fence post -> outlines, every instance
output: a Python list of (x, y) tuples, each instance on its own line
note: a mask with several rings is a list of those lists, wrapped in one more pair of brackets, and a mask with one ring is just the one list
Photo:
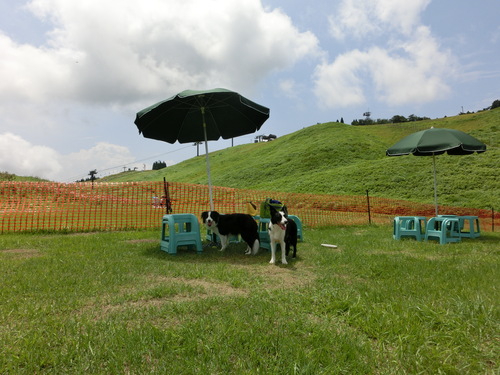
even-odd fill
[(368, 214), (369, 224), (371, 224), (371, 218), (370, 203), (369, 194), (369, 190), (366, 190), (367, 204)]

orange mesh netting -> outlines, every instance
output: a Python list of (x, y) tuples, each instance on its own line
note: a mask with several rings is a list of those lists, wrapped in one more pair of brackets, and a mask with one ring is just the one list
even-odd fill
[[(172, 213), (192, 213), (199, 217), (201, 212), (209, 209), (208, 187), (204, 185), (156, 182), (94, 183), (10, 182), (0, 182), (0, 232), (50, 230), (66, 230), (75, 231), (135, 229), (161, 227), (161, 217), (166, 213), (166, 204), (171, 203)], [(252, 202), (256, 205), (258, 214), (260, 203), (268, 197), (279, 200), (287, 205), (289, 213), (298, 216), (304, 225), (310, 227), (361, 224), (371, 222), (390, 225), (394, 216), (434, 216), (434, 205), (374, 197), (366, 196), (349, 196), (284, 193), (217, 187), (213, 187), (215, 209), (223, 213), (248, 212), (248, 202)], [(440, 214), (471, 215), (481, 217), (481, 229), (487, 231), (500, 226), (500, 214), (488, 210), (440, 206)]]

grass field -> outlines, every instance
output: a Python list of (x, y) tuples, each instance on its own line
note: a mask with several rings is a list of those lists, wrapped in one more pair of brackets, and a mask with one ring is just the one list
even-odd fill
[[(500, 234), (487, 232), (481, 238), (443, 246), (435, 242), (421, 243), (412, 240), (394, 241), (390, 227), (374, 225), (305, 229), (305, 243), (299, 243), (298, 257), (286, 266), (268, 264), (271, 255), (263, 249), (257, 256), (245, 256), (243, 246), (235, 243), (225, 254), (208, 247), (201, 256), (187, 250), (173, 256), (159, 250), (159, 230), (73, 234), (3, 234), (0, 248), (0, 374), (339, 374), (496, 374), (500, 371), (499, 270)], [(337, 244), (337, 249), (321, 247), (322, 243)]]
[[(500, 210), (500, 191), (498, 187), (498, 171), (500, 167), (500, 107), (493, 110), (432, 120), (397, 124), (362, 126), (351, 126), (339, 123), (326, 123), (309, 126), (290, 134), (281, 135), (273, 142), (247, 144), (212, 152), (210, 158), (212, 181), (214, 185), (235, 188), (285, 192), (339, 195), (364, 195), (368, 189), (371, 196), (407, 200), (432, 205), (434, 196), (432, 158), (411, 156), (391, 157), (384, 156), (386, 149), (408, 134), (432, 127), (451, 128), (467, 132), (487, 144), (487, 152), (465, 156), (441, 155), (436, 157), (439, 204), (463, 207)], [(164, 176), (168, 181), (201, 184), (207, 184), (205, 157), (194, 157), (181, 163), (156, 171), (132, 171), (106, 177), (101, 181), (162, 181)], [(178, 146), (165, 144), (166, 152)], [(148, 143), (157, 141), (144, 139), (143, 143), (147, 148)], [(260, 132), (266, 132), (264, 125)], [(193, 146), (193, 156), (197, 153)]]

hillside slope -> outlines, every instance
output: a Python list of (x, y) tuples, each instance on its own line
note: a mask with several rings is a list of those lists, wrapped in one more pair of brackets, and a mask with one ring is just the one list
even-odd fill
[[(487, 153), (464, 156), (441, 155), (436, 157), (439, 203), (458, 206), (500, 209), (500, 187), (498, 175), (500, 156), (500, 108), (494, 110), (440, 119), (410, 123), (366, 126), (352, 126), (339, 123), (326, 123), (311, 126), (279, 138), (272, 142), (248, 144), (213, 152), (210, 155), (212, 182), (215, 186), (302, 193), (354, 195), (365, 194), (368, 189), (372, 196), (405, 199), (433, 204), (433, 189), (432, 158), (411, 156), (385, 157), (385, 150), (406, 135), (432, 126), (457, 129), (467, 132), (487, 144)], [(99, 181), (139, 181), (162, 180), (164, 176), (169, 181), (207, 184), (205, 157), (199, 156), (158, 171), (126, 172), (104, 178)]]

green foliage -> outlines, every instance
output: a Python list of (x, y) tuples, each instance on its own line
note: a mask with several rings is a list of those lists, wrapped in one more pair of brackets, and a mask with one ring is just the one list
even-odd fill
[[(488, 233), (480, 238), (443, 246), (434, 242), (394, 241), (390, 226), (352, 226), (306, 230), (306, 241), (298, 245), (298, 257), (286, 265), (269, 266), (270, 253), (263, 250), (255, 256), (245, 256), (243, 244), (233, 244), (223, 253), (208, 246), (200, 256), (191, 250), (181, 249), (174, 257), (159, 250), (158, 231), (107, 232), (72, 234), (3, 234), (0, 248), (0, 372), (8, 374), (391, 374), (493, 374), (498, 370), (499, 334), (498, 307), (498, 251), (499, 233)], [(321, 243), (337, 244), (337, 249), (321, 247)]]
[(361, 119), (353, 120), (352, 125), (356, 126), (359, 125), (380, 125), (394, 123), (401, 123), (418, 121), (431, 120), (427, 117), (422, 117), (412, 114), (407, 118), (401, 115), (396, 115), (389, 119), (378, 119), (374, 121), (370, 118)]
[(10, 173), (6, 171), (2, 171), (4, 172), (0, 172), (0, 181), (24, 181), (33, 182), (48, 181), (48, 180), (30, 176), (18, 176), (14, 174)]
[[(377, 125), (358, 127), (337, 123), (317, 124), (278, 138), (272, 142), (255, 143), (238, 146), (210, 153), (213, 185), (237, 188), (301, 193), (347, 195), (365, 194), (367, 189), (374, 196), (403, 199), (433, 204), (433, 185), (432, 158), (411, 156), (385, 157), (385, 150), (407, 134), (431, 127), (455, 128), (467, 132), (487, 144), (488, 151), (480, 155), (458, 156), (441, 155), (436, 158), (439, 204), (489, 209), (493, 207), (500, 210), (500, 192), (498, 188), (498, 161), (500, 157), (500, 108), (490, 111), (432, 120), (415, 121), (399, 124)], [(123, 181), (162, 180), (164, 176), (168, 181), (207, 184), (205, 158), (193, 158), (163, 170), (155, 171), (128, 172), (104, 178), (101, 181)]]
[(152, 170), (159, 170), (167, 167), (166, 162), (159, 161), (155, 161), (152, 166)]
[(15, 180), (16, 175), (3, 171), (5, 172), (0, 172), (0, 181), (11, 181)]
[(409, 120), (405, 117), (401, 115), (396, 115), (392, 117), (391, 120), (392, 123), (403, 123), (408, 121)]

